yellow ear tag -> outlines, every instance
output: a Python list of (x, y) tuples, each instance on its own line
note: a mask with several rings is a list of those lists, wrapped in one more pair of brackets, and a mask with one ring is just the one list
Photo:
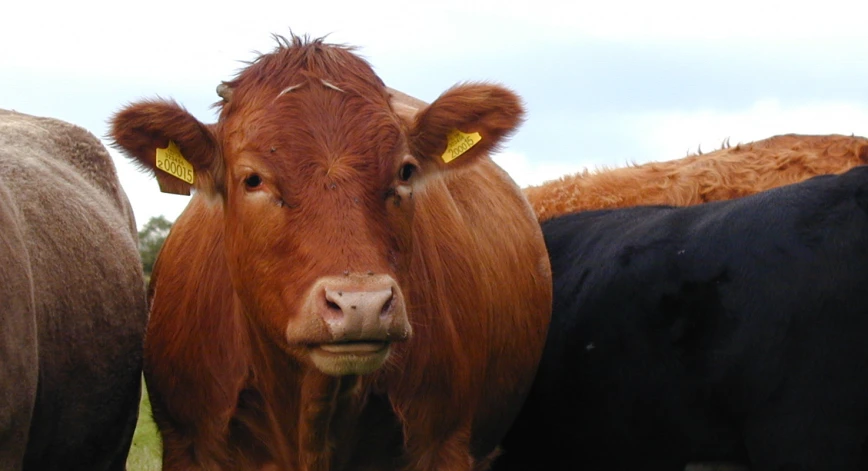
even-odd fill
[(447, 147), (441, 158), (446, 164), (457, 158), (479, 142), (481, 141), (481, 137), (479, 133), (475, 132), (468, 134), (455, 129), (447, 135)]
[(167, 148), (156, 148), (156, 167), (192, 185), (194, 182), (194, 171), (193, 167), (182, 155), (176, 144), (170, 140)]

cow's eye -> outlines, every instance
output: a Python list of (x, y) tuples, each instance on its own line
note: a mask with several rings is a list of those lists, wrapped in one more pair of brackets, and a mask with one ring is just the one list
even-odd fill
[(244, 182), (247, 189), (255, 189), (259, 187), (262, 183), (262, 178), (256, 174), (252, 174), (245, 179)]
[(401, 167), (399, 171), (399, 177), (401, 181), (406, 182), (415, 174), (418, 169), (417, 166), (411, 163), (404, 163)]

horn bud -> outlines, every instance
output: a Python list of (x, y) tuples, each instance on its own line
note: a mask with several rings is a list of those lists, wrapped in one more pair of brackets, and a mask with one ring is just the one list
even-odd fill
[(217, 93), (224, 101), (228, 103), (231, 98), (233, 90), (226, 82), (221, 82), (216, 88)]

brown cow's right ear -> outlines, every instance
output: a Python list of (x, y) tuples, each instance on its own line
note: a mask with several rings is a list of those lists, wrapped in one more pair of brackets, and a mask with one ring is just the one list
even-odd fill
[[(129, 105), (114, 115), (111, 121), (111, 134), (113, 145), (144, 169), (151, 171), (159, 181), (161, 190), (168, 193), (189, 194), (191, 186), (207, 194), (215, 194), (222, 193), (224, 176), (223, 165), (216, 139), (210, 128), (199, 121), (174, 101), (148, 100)], [(170, 142), (175, 144), (181, 155), (193, 168), (193, 185), (159, 168), (156, 159), (158, 149), (168, 149)]]

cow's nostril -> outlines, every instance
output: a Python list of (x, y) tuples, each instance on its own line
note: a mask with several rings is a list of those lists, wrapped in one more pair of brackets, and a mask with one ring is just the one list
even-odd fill
[(379, 278), (358, 278), (347, 281), (340, 278), (327, 278), (320, 282), (322, 287), (313, 292), (319, 297), (313, 305), (316, 315), (326, 322), (327, 326), (335, 341), (345, 340), (374, 341), (382, 342), (390, 333), (392, 328), (400, 330), (399, 323), (407, 324), (403, 299), (400, 289), (392, 278), (387, 275)]
[(380, 312), (380, 316), (385, 316), (390, 314), (391, 312), (394, 301), (394, 292), (389, 298), (383, 305)]

